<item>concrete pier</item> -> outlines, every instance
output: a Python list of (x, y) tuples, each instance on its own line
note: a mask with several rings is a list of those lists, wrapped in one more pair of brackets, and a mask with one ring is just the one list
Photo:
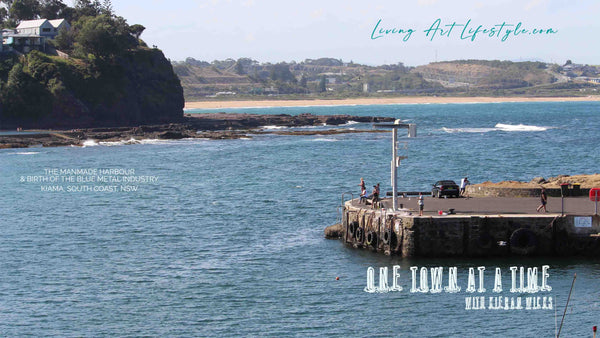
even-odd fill
[(474, 257), (516, 255), (546, 255), (569, 256), (574, 255), (595, 256), (600, 255), (600, 217), (594, 214), (594, 205), (587, 197), (548, 198), (547, 213), (539, 213), (535, 210), (540, 203), (537, 197), (523, 197), (441, 198), (425, 197), (424, 215), (419, 217), (417, 197), (398, 198), (398, 204), (404, 207), (396, 212), (391, 211), (391, 199), (383, 199), (382, 208), (373, 209), (371, 205), (360, 204), (358, 199), (347, 201), (343, 204), (342, 221), (340, 235), (343, 242), (350, 246), (384, 253), (388, 255), (400, 255), (406, 257), (422, 256), (429, 257), (468, 256)]

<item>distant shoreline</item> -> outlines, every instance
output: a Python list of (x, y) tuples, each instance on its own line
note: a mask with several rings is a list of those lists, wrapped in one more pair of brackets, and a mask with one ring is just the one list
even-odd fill
[(204, 109), (239, 108), (270, 107), (288, 107), (311, 106), (330, 106), (353, 105), (380, 105), (403, 104), (437, 104), (460, 103), (487, 103), (510, 102), (559, 102), (582, 101), (600, 101), (600, 95), (595, 96), (577, 97), (407, 97), (385, 98), (363, 98), (341, 99), (291, 100), (260, 100), (252, 101), (248, 100), (242, 101), (199, 101), (185, 102), (185, 109)]

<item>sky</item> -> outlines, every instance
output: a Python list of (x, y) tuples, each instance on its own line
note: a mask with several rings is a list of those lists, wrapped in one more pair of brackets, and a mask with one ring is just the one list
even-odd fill
[(189, 57), (208, 62), (230, 58), (248, 57), (261, 62), (287, 62), (328, 57), (372, 65), (403, 63), (411, 67), (437, 61), (472, 59), (524, 61), (542, 61), (563, 64), (568, 60), (577, 63), (600, 65), (600, 1), (594, 0), (403, 0), (377, 1), (305, 0), (301, 1), (269, 0), (112, 0), (115, 13), (126, 18), (129, 24), (141, 24), (147, 27), (141, 38), (150, 46), (157, 45), (172, 61), (181, 61)]

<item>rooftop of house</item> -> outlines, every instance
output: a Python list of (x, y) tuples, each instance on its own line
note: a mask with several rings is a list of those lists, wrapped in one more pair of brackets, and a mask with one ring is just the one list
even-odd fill
[(43, 24), (47, 21), (49, 21), (46, 19), (39, 19), (35, 20), (29, 20), (21, 21), (19, 25), (18, 24), (17, 29), (34, 28), (40, 27)]
[(16, 29), (38, 28), (38, 27), (42, 26), (45, 22), (49, 22), (54, 28), (58, 28), (61, 24), (65, 23), (69, 23), (64, 19), (55, 19), (51, 20), (43, 19), (38, 19), (34, 20), (25, 20), (20, 22)]
[(58, 26), (60, 26), (63, 22), (67, 23), (65, 19), (55, 19), (53, 20), (49, 20), (49, 22), (54, 26), (52, 27), (58, 28)]

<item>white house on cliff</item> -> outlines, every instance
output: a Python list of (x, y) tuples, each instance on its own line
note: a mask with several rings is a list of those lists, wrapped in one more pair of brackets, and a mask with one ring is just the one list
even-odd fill
[(23, 53), (27, 53), (34, 49), (42, 51), (46, 51), (46, 43), (47, 39), (54, 39), (59, 33), (61, 29), (70, 29), (69, 23), (63, 19), (50, 20), (44, 19), (40, 19), (36, 20), (29, 20), (23, 21), (13, 30), (3, 30), (2, 35), (2, 50), (7, 51), (15, 50)]

